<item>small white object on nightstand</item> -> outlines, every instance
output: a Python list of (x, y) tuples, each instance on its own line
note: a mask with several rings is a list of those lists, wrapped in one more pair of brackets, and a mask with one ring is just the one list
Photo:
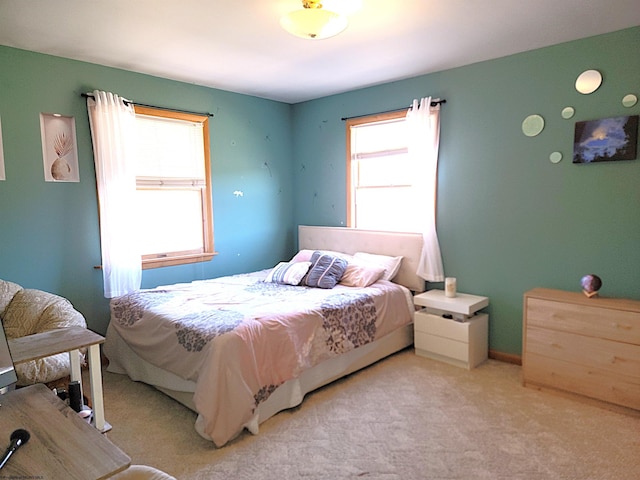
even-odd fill
[(451, 298), (456, 297), (457, 291), (457, 281), (455, 277), (446, 277), (445, 280), (445, 296)]
[(456, 297), (447, 297), (443, 290), (431, 290), (414, 296), (414, 304), (425, 308), (415, 313), (414, 322), (414, 344), (416, 354), (445, 362), (468, 369), (472, 369), (488, 358), (488, 314), (475, 313), (489, 305), (489, 298), (461, 293), (457, 293)]

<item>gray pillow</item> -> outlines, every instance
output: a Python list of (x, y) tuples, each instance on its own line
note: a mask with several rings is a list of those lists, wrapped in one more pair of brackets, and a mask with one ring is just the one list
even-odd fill
[(348, 263), (345, 259), (323, 253), (319, 251), (315, 251), (311, 258), (311, 267), (303, 282), (306, 286), (328, 289), (335, 287), (345, 273)]

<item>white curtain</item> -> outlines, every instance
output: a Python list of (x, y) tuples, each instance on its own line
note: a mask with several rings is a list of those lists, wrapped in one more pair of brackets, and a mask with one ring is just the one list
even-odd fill
[(444, 280), (444, 273), (440, 249), (436, 231), (436, 212), (437, 170), (440, 129), (440, 106), (431, 106), (431, 97), (426, 97), (419, 100), (414, 99), (412, 106), (407, 112), (406, 119), (408, 130), (408, 153), (416, 169), (418, 203), (421, 207), (417, 209), (422, 220), (423, 246), (419, 265), (416, 273), (423, 279), (436, 282)]
[(135, 217), (132, 213), (131, 205), (135, 203), (136, 189), (134, 155), (135, 143), (130, 140), (135, 131), (135, 113), (132, 105), (113, 93), (94, 91), (87, 101), (93, 146), (99, 205), (104, 297), (109, 298), (117, 297), (139, 289), (141, 282), (141, 257), (137, 242)]

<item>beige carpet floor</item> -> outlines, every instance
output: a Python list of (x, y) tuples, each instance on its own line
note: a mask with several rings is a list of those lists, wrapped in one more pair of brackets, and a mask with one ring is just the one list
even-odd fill
[(521, 387), (519, 366), (491, 360), (470, 371), (416, 356), (410, 348), (308, 395), (301, 406), (281, 413), (261, 425), (260, 435), (244, 434), (219, 450), (198, 435), (194, 429), (195, 414), (165, 395), (146, 385), (130, 381), (128, 377), (104, 372), (106, 419), (114, 427), (107, 436), (132, 457), (132, 463), (154, 466), (180, 479), (372, 479), (395, 480), (419, 479), (440, 480), (640, 480), (640, 416), (617, 412), (557, 394)]

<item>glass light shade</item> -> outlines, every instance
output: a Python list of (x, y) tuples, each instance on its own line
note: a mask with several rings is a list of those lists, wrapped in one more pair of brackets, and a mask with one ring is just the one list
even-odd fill
[(347, 27), (348, 21), (346, 17), (337, 13), (328, 10), (312, 8), (307, 8), (294, 11), (282, 17), (280, 21), (282, 27), (290, 33), (299, 37), (316, 40), (328, 38), (337, 35)]

